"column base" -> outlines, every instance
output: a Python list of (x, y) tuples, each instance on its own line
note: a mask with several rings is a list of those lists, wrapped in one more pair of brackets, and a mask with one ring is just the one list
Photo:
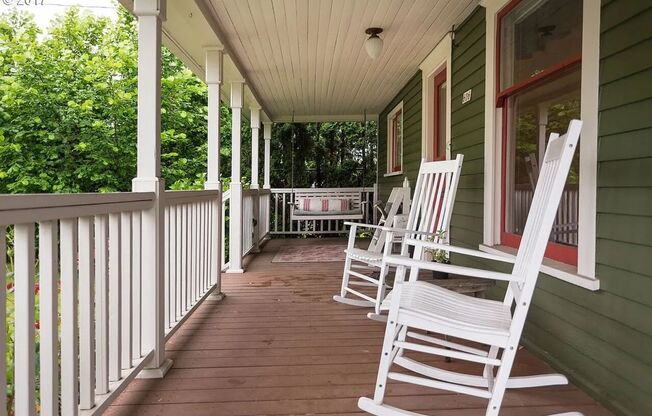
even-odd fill
[(242, 274), (244, 273), (244, 269), (240, 268), (234, 269), (228, 268), (225, 273), (230, 274)]
[(209, 296), (208, 298), (212, 300), (216, 300), (219, 301), (223, 300), (226, 296), (226, 294), (222, 292), (218, 292), (220, 293), (214, 293), (210, 295)]
[(136, 378), (141, 379), (158, 379), (163, 378), (172, 366), (174, 362), (170, 359), (165, 359), (161, 366), (157, 368), (146, 368), (140, 371)]

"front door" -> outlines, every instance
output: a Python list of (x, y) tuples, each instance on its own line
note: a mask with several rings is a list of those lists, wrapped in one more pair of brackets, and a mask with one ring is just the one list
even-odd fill
[(433, 160), (443, 160), (447, 159), (446, 144), (446, 114), (447, 110), (446, 93), (447, 86), (446, 73), (446, 67), (434, 76), (434, 95), (433, 106), (434, 110), (433, 119)]

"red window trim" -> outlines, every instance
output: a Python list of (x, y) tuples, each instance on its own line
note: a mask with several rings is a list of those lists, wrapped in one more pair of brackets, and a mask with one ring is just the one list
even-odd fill
[[(507, 159), (508, 113), (505, 103), (509, 97), (525, 89), (558, 77), (581, 63), (581, 54), (574, 55), (556, 64), (529, 78), (511, 86), (501, 91), (500, 67), (501, 59), (501, 33), (502, 19), (523, 0), (512, 0), (497, 13), (495, 78), (496, 92), (496, 107), (502, 107), (502, 142), (501, 167), (501, 211), (500, 232), (501, 244), (519, 249), (522, 236), (512, 233), (505, 232), (506, 200), (506, 163)], [(545, 257), (557, 261), (575, 266), (578, 264), (578, 247), (549, 242), (545, 252)]]
[[(439, 109), (440, 95), (440, 86), (447, 81), (446, 72), (446, 66), (440, 72), (435, 75), (433, 80), (434, 88), (433, 120), (433, 160), (435, 161), (446, 160), (446, 152), (444, 148), (444, 154), (439, 154), (439, 145), (442, 140), (446, 141), (446, 137), (440, 137), (439, 115), (440, 107)], [(445, 119), (445, 113), (444, 115), (444, 121)]]
[(399, 160), (398, 156), (399, 150), (399, 146), (401, 146), (397, 139), (398, 133), (398, 117), (402, 117), (402, 108), (393, 113), (390, 120), (391, 128), (391, 150), (392, 152), (390, 156), (390, 167), (391, 173), (400, 172), (402, 169), (402, 160)]

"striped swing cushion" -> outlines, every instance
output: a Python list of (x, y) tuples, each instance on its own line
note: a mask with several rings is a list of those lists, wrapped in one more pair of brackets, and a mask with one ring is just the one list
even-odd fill
[(322, 198), (301, 198), (297, 205), (300, 210), (308, 212), (341, 212), (350, 210), (350, 200), (341, 198), (334, 199)]

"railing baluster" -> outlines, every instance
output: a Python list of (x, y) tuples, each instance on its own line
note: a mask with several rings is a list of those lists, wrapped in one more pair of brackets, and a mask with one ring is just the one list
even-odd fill
[(105, 215), (100, 215), (95, 217), (95, 313), (96, 361), (95, 382), (96, 394), (104, 394), (108, 392), (108, 280), (108, 247), (107, 240), (108, 238), (107, 219)]
[(80, 346), (80, 409), (89, 409), (93, 407), (95, 402), (95, 351), (94, 342), (95, 338), (94, 315), (95, 271), (94, 261), (95, 253), (93, 218), (89, 217), (79, 218), (79, 322), (80, 340), (84, 340)]
[(205, 285), (206, 272), (205, 267), (206, 254), (205, 250), (206, 246), (205, 234), (206, 228), (205, 203), (203, 202), (199, 202), (199, 206), (201, 215), (200, 218), (200, 230), (199, 228), (200, 236), (200, 271), (201, 269), (199, 285), (198, 298), (203, 293)]
[[(77, 270), (78, 264), (77, 219), (63, 219), (60, 224), (60, 235), (61, 291), (61, 412), (62, 416), (74, 416), (78, 414), (78, 408), (79, 396), (78, 383), (83, 386), (84, 379), (79, 379), (78, 328), (77, 324), (78, 286)], [(81, 256), (82, 252), (80, 246), (80, 266), (81, 268)]]
[(182, 247), (183, 249), (182, 241), (183, 237), (182, 220), (183, 206), (176, 206), (176, 221), (175, 219), (176, 227), (176, 234), (175, 238), (176, 242), (176, 277), (175, 279), (177, 288), (176, 291), (176, 298), (175, 321), (178, 321), (182, 315), (182, 294), (183, 264)]
[[(57, 249), (58, 245), (58, 221), (49, 221), (39, 223), (39, 277), (40, 299), (40, 393), (41, 415), (59, 415), (59, 389), (58, 352), (59, 348), (58, 341), (58, 274), (59, 270)], [(0, 256), (4, 256), (3, 250), (0, 250)]]
[(181, 315), (183, 315), (188, 308), (187, 306), (188, 292), (188, 279), (190, 270), (189, 247), (189, 223), (188, 219), (189, 211), (188, 205), (184, 204), (182, 208), (182, 239), (181, 237), (182, 247), (181, 253), (182, 263), (181, 288)]
[(226, 203), (229, 201), (223, 198), (221, 206), (221, 216), (220, 233), (221, 243), (220, 264), (219, 262), (220, 269), (223, 269), (226, 263), (226, 245), (225, 236), (227, 235), (226, 224)]
[(163, 309), (164, 331), (168, 330), (170, 326), (170, 321), (169, 317), (170, 307), (169, 297), (170, 291), (170, 257), (171, 259), (170, 250), (170, 207), (164, 207), (163, 222), (164, 235), (163, 252), (164, 260), (163, 258), (164, 272), (164, 294)]
[(7, 363), (5, 358), (7, 354), (7, 332), (6, 309), (7, 304), (6, 299), (7, 292), (6, 287), (7, 268), (6, 267), (6, 227), (0, 224), (0, 312), (0, 416), (6, 416), (7, 412), (7, 403), (6, 388), (7, 382), (6, 373)]
[(30, 416), (36, 414), (35, 398), (35, 331), (34, 270), (35, 258), (34, 249), (35, 239), (34, 234), (35, 230), (33, 223), (15, 225), (14, 251), (15, 317), (15, 347), (14, 351), (15, 363), (15, 376), (14, 380), (15, 396), (15, 413), (19, 415), (26, 415)]
[(122, 334), (121, 327), (122, 322), (121, 315), (122, 310), (121, 305), (122, 297), (121, 282), (122, 284), (121, 245), (122, 240), (121, 233), (121, 217), (120, 213), (111, 213), (109, 216), (109, 282), (108, 286), (109, 292), (109, 314), (108, 318), (109, 334), (109, 366), (108, 371), (109, 381), (117, 381), (121, 379), (121, 349), (122, 345), (121, 338)]
[(197, 236), (197, 208), (195, 203), (192, 203), (190, 207), (191, 216), (190, 221), (189, 229), (190, 237), (190, 252), (191, 266), (190, 281), (189, 294), (188, 309), (194, 304), (195, 294), (196, 279), (197, 269), (196, 240)]
[(173, 205), (169, 207), (169, 221), (168, 225), (169, 231), (169, 263), (170, 261), (169, 270), (169, 296), (167, 302), (169, 303), (168, 310), (168, 319), (171, 327), (176, 321), (176, 313), (177, 271), (177, 251), (176, 247), (177, 239), (176, 216), (177, 206)]
[(133, 341), (132, 348), (133, 359), (138, 359), (142, 357), (142, 310), (141, 306), (142, 278), (142, 215), (141, 211), (137, 211), (132, 214), (133, 259), (132, 268), (132, 313), (133, 317), (132, 338)]
[(122, 369), (130, 369), (132, 366), (132, 303), (132, 249), (133, 245), (132, 238), (132, 214), (129, 212), (121, 212), (121, 264), (122, 268), (121, 275), (122, 282), (121, 287), (122, 294), (121, 305), (121, 363)]

